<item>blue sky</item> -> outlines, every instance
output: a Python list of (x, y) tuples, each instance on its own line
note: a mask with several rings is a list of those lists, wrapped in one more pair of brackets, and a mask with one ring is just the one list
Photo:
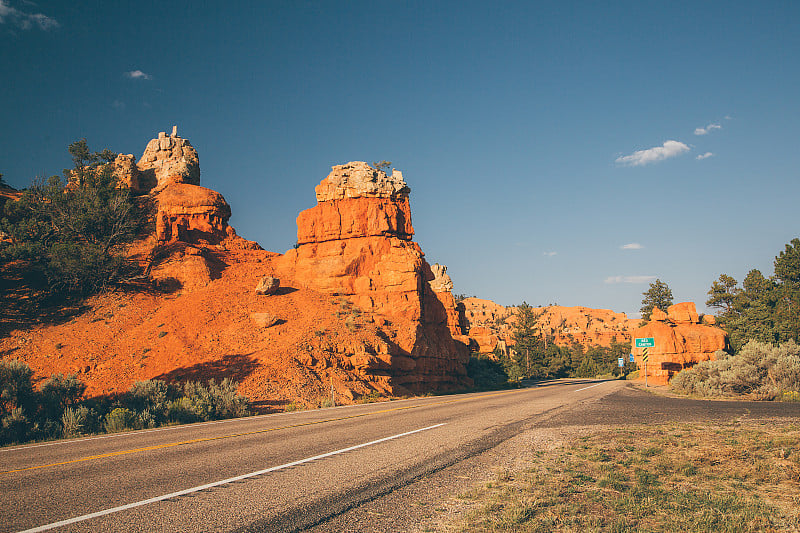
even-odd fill
[(643, 292), (656, 276), (669, 284), (677, 301), (695, 301), (702, 312), (709, 284), (724, 272), (741, 280), (751, 267), (771, 275), (774, 256), (800, 232), (798, 124), (800, 120), (800, 3), (793, 1), (741, 2), (510, 2), (97, 2), (0, 0), (0, 172), (11, 185), (24, 188), (33, 177), (57, 174), (70, 164), (66, 145), (84, 136), (93, 148), (141, 155), (147, 140), (175, 124), (200, 152), (201, 184), (221, 192), (233, 208), (233, 227), (268, 250), (283, 252), (296, 242), (296, 213), (314, 205), (314, 187), (336, 163), (390, 159), (410, 184), (414, 228), (429, 261), (447, 264), (457, 293), (475, 294), (508, 305), (523, 302), (608, 308), (637, 316)]

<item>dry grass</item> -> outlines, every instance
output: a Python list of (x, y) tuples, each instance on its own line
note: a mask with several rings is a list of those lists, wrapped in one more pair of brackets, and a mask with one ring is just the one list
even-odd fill
[(495, 480), (464, 496), (478, 504), (454, 530), (474, 532), (518, 531), (525, 532), (652, 531), (711, 532), (800, 531), (800, 428), (796, 425), (735, 425), (684, 425), (649, 427), (630, 427), (595, 432), (554, 450), (537, 452), (528, 469), (520, 472), (501, 471)]

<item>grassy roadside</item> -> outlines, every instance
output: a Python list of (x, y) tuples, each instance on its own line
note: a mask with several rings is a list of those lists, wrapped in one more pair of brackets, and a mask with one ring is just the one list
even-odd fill
[(594, 431), (551, 450), (533, 452), (527, 469), (516, 472), (501, 471), (496, 479), (459, 497), (474, 502), (473, 508), (459, 522), (448, 525), (447, 531), (491, 532), (500, 531), (540, 532), (561, 531), (682, 531), (705, 532), (800, 531), (800, 424), (736, 424), (686, 424), (649, 427), (632, 426)]

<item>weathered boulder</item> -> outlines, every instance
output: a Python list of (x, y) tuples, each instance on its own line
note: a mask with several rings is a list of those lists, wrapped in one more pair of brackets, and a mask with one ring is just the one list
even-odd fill
[(255, 294), (262, 295), (270, 295), (275, 294), (278, 290), (280, 286), (280, 280), (277, 278), (269, 276), (266, 276), (261, 278), (255, 288)]
[(165, 132), (160, 132), (157, 138), (150, 141), (137, 164), (139, 185), (138, 189), (144, 192), (153, 189), (159, 190), (171, 184), (179, 183), (199, 185), (200, 181), (200, 171), (198, 153), (187, 140), (177, 136), (177, 128), (173, 127), (172, 135), (167, 136)]
[(155, 195), (157, 208), (156, 223), (156, 238), (159, 243), (168, 243), (173, 242), (198, 243), (202, 242), (216, 244), (231, 234), (227, 222), (231, 215), (230, 207), (222, 195), (215, 191), (196, 185), (181, 183), (174, 183), (167, 186)]
[[(724, 330), (710, 325), (701, 324), (693, 302), (685, 302), (668, 307), (667, 313), (656, 314), (654, 309), (650, 322), (634, 330), (631, 335), (631, 339), (653, 337), (656, 345), (648, 350), (648, 359), (646, 367), (648, 383), (666, 385), (674, 374), (685, 368), (689, 368), (702, 361), (715, 359), (715, 351), (728, 349), (728, 335)], [(643, 359), (643, 349), (633, 347), (633, 354), (644, 378), (645, 366)]]
[(264, 312), (258, 313), (251, 313), (250, 316), (254, 324), (260, 327), (264, 328), (268, 328), (279, 323), (280, 319), (272, 314)]

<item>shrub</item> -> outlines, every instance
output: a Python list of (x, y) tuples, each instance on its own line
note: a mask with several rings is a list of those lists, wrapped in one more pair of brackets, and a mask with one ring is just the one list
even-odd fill
[(756, 399), (780, 399), (785, 392), (800, 390), (800, 346), (792, 340), (778, 346), (767, 343), (751, 340), (734, 356), (728, 356), (723, 352), (717, 352), (718, 359), (714, 361), (705, 361), (678, 373), (670, 383), (671, 388), (677, 392), (711, 397), (743, 395), (749, 395)]
[(171, 400), (176, 396), (176, 391), (162, 380), (147, 380), (134, 383), (124, 397), (124, 401), (127, 407), (137, 412), (141, 422), (141, 427), (153, 427), (164, 424), (170, 417)]
[(79, 380), (76, 374), (64, 375), (59, 373), (52, 376), (42, 383), (40, 387), (41, 403), (44, 417), (49, 420), (56, 420), (64, 411), (68, 407), (75, 406), (83, 396), (86, 388), (85, 384)]
[(206, 386), (198, 382), (188, 382), (184, 384), (183, 392), (182, 407), (193, 413), (199, 420), (211, 420), (244, 416), (250, 413), (247, 410), (248, 399), (237, 393), (238, 383), (225, 378), (218, 385), (212, 378)]
[(0, 432), (0, 443), (6, 444), (23, 442), (29, 439), (32, 432), (35, 428), (28, 419), (22, 407), (16, 407), (7, 414), (2, 417)]
[(23, 442), (29, 438), (36, 427), (29, 415), (34, 415), (37, 409), (36, 393), (32, 385), (33, 370), (26, 364), (17, 360), (0, 360), (0, 444)]
[(69, 407), (65, 408), (61, 418), (62, 431), (63, 437), (67, 438), (81, 435), (89, 431), (90, 424), (90, 417), (93, 413), (86, 406), (80, 406), (75, 408)]
[(136, 429), (135, 421), (137, 417), (136, 413), (126, 408), (117, 407), (105, 417), (104, 429), (109, 433), (121, 432), (130, 429)]

